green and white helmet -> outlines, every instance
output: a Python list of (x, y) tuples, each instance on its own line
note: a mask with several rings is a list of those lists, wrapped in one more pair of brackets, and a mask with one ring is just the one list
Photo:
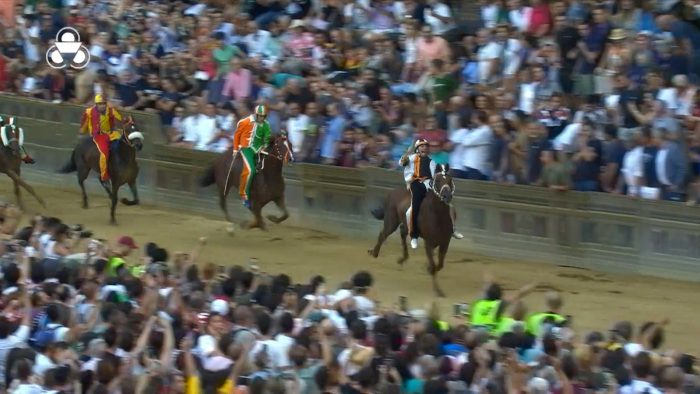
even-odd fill
[(267, 114), (267, 110), (265, 106), (263, 105), (257, 105), (255, 108), (255, 115), (259, 115), (266, 116)]

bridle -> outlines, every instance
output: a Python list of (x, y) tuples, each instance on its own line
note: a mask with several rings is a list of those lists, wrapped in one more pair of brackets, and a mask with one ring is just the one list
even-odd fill
[(283, 145), (285, 149), (282, 151), (277, 140), (276, 139), (273, 145), (269, 152), (262, 150), (259, 153), (264, 156), (270, 156), (280, 161), (285, 164), (290, 161), (294, 161), (293, 153), (289, 145), (288, 141), (286, 137), (282, 136), (283, 137), (277, 137), (277, 139), (283, 139)]
[(441, 171), (436, 173), (436, 175), (440, 175), (444, 181), (444, 182), (438, 191), (435, 187), (436, 181), (437, 180), (433, 180), (433, 187), (430, 188), (436, 196), (445, 204), (449, 204), (443, 196), (443, 191), (447, 188), (449, 195), (453, 195), (455, 191), (454, 181), (450, 179), (450, 182), (447, 182), (447, 173), (443, 166)]

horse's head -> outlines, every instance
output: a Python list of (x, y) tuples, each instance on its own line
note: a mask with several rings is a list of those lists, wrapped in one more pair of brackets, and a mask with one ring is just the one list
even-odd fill
[(268, 149), (268, 154), (284, 163), (294, 162), (294, 158), (292, 146), (291, 142), (288, 139), (286, 133), (280, 135), (275, 137), (271, 140), (270, 145)]
[(10, 149), (14, 154), (19, 155), (20, 153), (20, 147), (23, 141), (23, 135), (20, 128), (14, 126), (14, 119), (10, 118), (9, 122), (5, 125), (0, 127), (0, 140), (2, 141), (2, 145)]
[(449, 173), (449, 166), (445, 165), (438, 165), (436, 169), (435, 174), (432, 185), (432, 189), (435, 194), (440, 198), (440, 200), (447, 204), (451, 203), (455, 191), (455, 187), (452, 176)]
[(132, 147), (137, 151), (141, 151), (143, 144), (144, 137), (135, 124), (134, 120), (132, 116), (128, 116), (124, 123), (124, 131), (122, 137), (127, 144)]

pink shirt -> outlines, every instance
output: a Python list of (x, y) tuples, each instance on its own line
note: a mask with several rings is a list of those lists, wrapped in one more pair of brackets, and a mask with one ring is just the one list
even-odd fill
[(440, 37), (433, 37), (432, 42), (427, 42), (424, 38), (420, 38), (417, 43), (417, 62), (426, 67), (430, 67), (431, 60), (438, 59), (442, 59), (446, 62), (449, 62), (449, 47), (446, 41)]
[(232, 71), (227, 74), (222, 93), (223, 96), (238, 100), (250, 97), (251, 93), (252, 75), (249, 69), (242, 68), (237, 71)]
[(315, 42), (313, 36), (308, 33), (302, 33), (302, 34), (293, 36), (287, 43), (288, 48), (294, 57), (299, 58), (307, 62), (311, 62), (312, 58), (313, 47), (315, 46)]

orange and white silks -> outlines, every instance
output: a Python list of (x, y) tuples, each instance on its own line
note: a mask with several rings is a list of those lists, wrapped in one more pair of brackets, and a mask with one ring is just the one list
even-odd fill
[(247, 200), (249, 197), (249, 179), (252, 173), (255, 169), (251, 167), (255, 165), (254, 157), (255, 153), (249, 147), (256, 125), (252, 116), (242, 119), (238, 122), (234, 138), (234, 150), (239, 150), (243, 160), (243, 164), (240, 177), (239, 194), (243, 200)]
[(100, 177), (102, 181), (109, 180), (108, 166), (110, 142), (119, 139), (121, 136), (120, 132), (113, 130), (117, 121), (122, 121), (122, 117), (120, 113), (113, 108), (108, 106), (105, 114), (100, 114), (95, 105), (86, 109), (82, 116), (81, 125), (81, 132), (87, 134), (91, 134), (100, 154), (100, 158), (99, 162), (100, 168)]

